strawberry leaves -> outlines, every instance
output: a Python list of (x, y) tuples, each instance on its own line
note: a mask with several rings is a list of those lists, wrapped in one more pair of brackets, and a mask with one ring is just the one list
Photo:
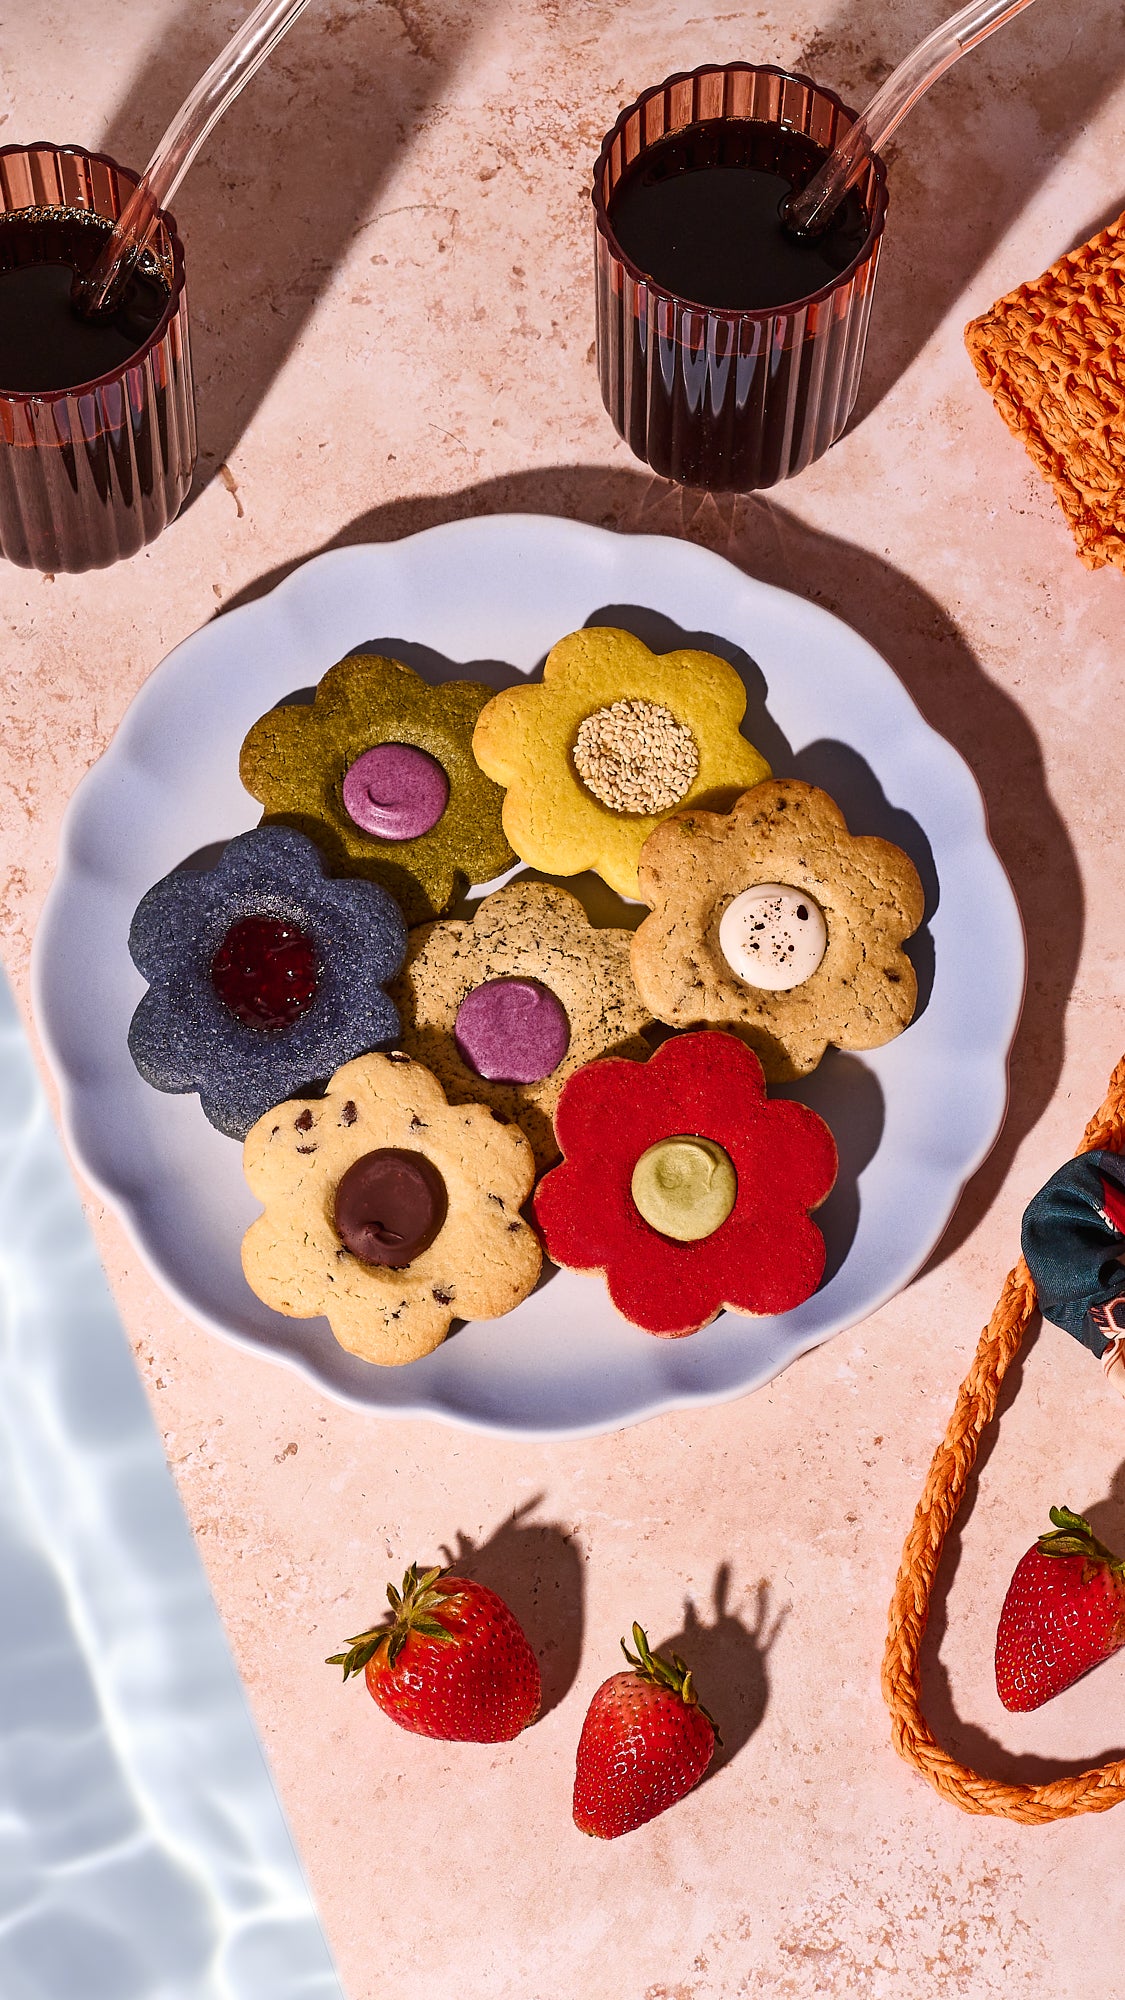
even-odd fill
[(437, 1604), (448, 1606), (455, 1602), (457, 1593), (435, 1591), (434, 1585), (448, 1576), (448, 1570), (436, 1567), (420, 1573), (417, 1564), (412, 1564), (405, 1572), (401, 1594), (391, 1583), (387, 1587), (387, 1595), (393, 1616), (390, 1624), (372, 1628), (349, 1639), (347, 1651), (328, 1657), (325, 1664), (341, 1665), (344, 1680), (365, 1670), (383, 1644), (387, 1643), (386, 1664), (393, 1670), (411, 1632), (439, 1641), (453, 1642), (453, 1633), (433, 1615)]

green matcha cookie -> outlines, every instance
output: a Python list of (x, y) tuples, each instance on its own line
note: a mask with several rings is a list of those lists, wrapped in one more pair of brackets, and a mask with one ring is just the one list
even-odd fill
[(486, 881), (508, 868), (515, 858), (501, 828), (502, 789), (482, 772), (471, 750), (475, 722), (493, 694), (485, 685), (469, 682), (428, 683), (406, 665), (377, 655), (351, 654), (323, 676), (311, 705), (285, 705), (259, 718), (243, 742), (239, 766), (243, 785), (264, 806), (263, 823), (289, 825), (313, 839), (335, 873), (373, 878), (392, 893), (412, 926), (440, 915), (468, 885)]

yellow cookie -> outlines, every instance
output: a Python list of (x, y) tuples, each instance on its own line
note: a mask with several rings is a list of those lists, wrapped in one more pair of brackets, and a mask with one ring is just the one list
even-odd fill
[(503, 831), (521, 860), (560, 877), (593, 870), (621, 895), (638, 898), (637, 865), (643, 843), (664, 820), (687, 805), (726, 809), (739, 793), (770, 775), (766, 759), (738, 732), (746, 707), (746, 688), (737, 671), (716, 655), (685, 649), (658, 656), (628, 632), (610, 628), (587, 628), (558, 642), (546, 660), (542, 682), (504, 691), (489, 702), (477, 721), (472, 746), (481, 769), (504, 788)]

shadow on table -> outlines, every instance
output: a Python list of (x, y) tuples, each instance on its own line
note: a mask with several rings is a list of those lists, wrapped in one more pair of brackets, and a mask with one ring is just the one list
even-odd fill
[[(1064, 1019), (1082, 942), (1084, 901), (1074, 848), (1047, 786), (1040, 744), (1028, 715), (984, 671), (951, 615), (925, 590), (887, 560), (808, 526), (767, 496), (709, 496), (687, 491), (630, 465), (615, 467), (547, 467), (478, 483), (452, 493), (391, 500), (353, 521), (325, 547), (387, 542), (444, 522), (487, 514), (536, 513), (566, 517), (619, 531), (673, 535), (711, 548), (750, 574), (824, 606), (855, 628), (891, 663), (929, 723), (957, 748), (981, 784), (992, 840), (1012, 882), (1027, 932), (1028, 991), (1011, 1058), (1009, 1106), (1005, 1126), (991, 1154), (969, 1183), (927, 1269), (950, 1256), (981, 1222), (1002, 1185), (1018, 1147), (1052, 1100), (1061, 1069)], [(267, 593), (304, 558), (277, 567), (233, 597), (217, 616)]]
[[(415, 9), (355, 0), (327, 0), (308, 9), (211, 135), (173, 204), (185, 248), (200, 429), (200, 462), (195, 497), (226, 462), (292, 349), (354, 238), (377, 225), (379, 197), (404, 150), (451, 84), (488, 15), (488, 1), (432, 43)], [(210, 0), (187, 0), (141, 52), (134, 77), (97, 143), (125, 166), (142, 167), (171, 115), (230, 34), (233, 18)], [(439, 227), (433, 251), (437, 284), (444, 239)]]
[[(1107, 1748), (1075, 1760), (1045, 1757), (1035, 1752), (1011, 1752), (979, 1725), (961, 1718), (955, 1707), (948, 1673), (939, 1655), (949, 1624), (948, 1603), (965, 1536), (978, 1495), (980, 1477), (996, 1444), (1004, 1417), (1019, 1391), (1026, 1359), (1043, 1326), (1035, 1317), (1020, 1350), (1004, 1377), (995, 1418), (986, 1432), (960, 1508), (948, 1534), (932, 1592), (928, 1621), (919, 1656), (922, 1711), (938, 1744), (972, 1770), (989, 1779), (1011, 1784), (1042, 1784), (1077, 1775), (1100, 1764), (1125, 1759), (1125, 1747)], [(1061, 1496), (1089, 1519), (1097, 1535), (1125, 1547), (1125, 1463), (1115, 1473), (1108, 1499), (1086, 1507), (1084, 1495)], [(1037, 1530), (1031, 1528), (1028, 1537), (1029, 1547)]]
[(664, 1656), (679, 1655), (692, 1672), (693, 1684), (700, 1701), (712, 1716), (722, 1737), (703, 1783), (733, 1761), (762, 1722), (769, 1702), (767, 1658), (787, 1616), (787, 1609), (773, 1610), (769, 1582), (760, 1580), (755, 1593), (753, 1623), (749, 1624), (729, 1608), (730, 1566), (724, 1562), (715, 1573), (712, 1597), (713, 1622), (703, 1623), (693, 1603), (685, 1602), (682, 1630), (652, 1649)]
[[(1088, 0), (1068, 13), (1065, 47), (1043, 58), (1045, 22), (1036, 10), (1015, 21), (959, 63), (919, 104), (885, 150), (889, 172), (890, 202), (867, 356), (855, 423), (873, 411), (957, 302), (1067, 149), (1114, 92), (1125, 71), (1119, 0)], [(814, 34), (794, 63), (860, 110), (889, 73), (941, 16), (929, 1), (842, 0), (834, 19)], [(1049, 262), (1118, 212), (1120, 200), (1100, 217), (1074, 216), (1075, 235), (1046, 243), (1034, 268), (1012, 270), (1010, 283), (1033, 280)]]
[(540, 1493), (517, 1509), (480, 1544), (459, 1532), (455, 1547), (443, 1552), (458, 1571), (491, 1588), (504, 1599), (522, 1626), (538, 1658), (542, 1681), (542, 1717), (560, 1703), (575, 1681), (581, 1657), (584, 1623), (584, 1558), (572, 1532), (561, 1523), (529, 1519), (545, 1498)]

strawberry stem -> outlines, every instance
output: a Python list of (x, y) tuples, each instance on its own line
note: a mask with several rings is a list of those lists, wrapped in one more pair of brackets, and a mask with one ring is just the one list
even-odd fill
[(325, 1664), (341, 1665), (344, 1680), (363, 1671), (382, 1645), (387, 1640), (387, 1665), (394, 1667), (411, 1633), (451, 1643), (454, 1636), (435, 1614), (439, 1607), (449, 1608), (457, 1601), (457, 1591), (436, 1591), (434, 1585), (449, 1574), (446, 1569), (435, 1567), (421, 1572), (415, 1562), (405, 1572), (401, 1594), (389, 1583), (387, 1595), (392, 1614), (391, 1622), (371, 1628), (349, 1640), (347, 1651), (328, 1657)]
[(1104, 1565), (1117, 1575), (1125, 1575), (1125, 1559), (1116, 1557), (1094, 1534), (1088, 1521), (1068, 1508), (1052, 1506), (1049, 1511), (1054, 1531), (1040, 1535), (1037, 1546), (1041, 1554), (1054, 1557), (1081, 1556), (1090, 1564)]
[(625, 1658), (639, 1678), (675, 1694), (689, 1707), (697, 1707), (713, 1729), (716, 1745), (722, 1746), (722, 1739), (714, 1717), (699, 1701), (692, 1679), (692, 1671), (678, 1655), (674, 1654), (668, 1659), (652, 1652), (645, 1633), (638, 1622), (632, 1624), (632, 1635), (636, 1653), (630, 1652), (624, 1639), (620, 1641)]

